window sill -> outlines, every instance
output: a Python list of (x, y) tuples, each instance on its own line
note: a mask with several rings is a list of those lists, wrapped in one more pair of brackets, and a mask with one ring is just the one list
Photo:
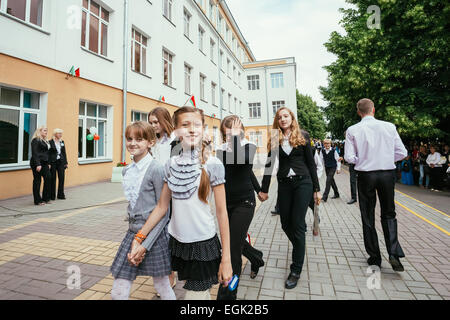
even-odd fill
[(31, 28), (41, 32), (47, 35), (50, 35), (50, 32), (47, 31), (38, 26), (28, 22), (22, 20), (4, 12), (0, 12), (0, 16), (3, 16), (8, 18), (12, 20), (20, 23)]
[(199, 50), (206, 58), (206, 54), (200, 49)]
[(167, 84), (162, 83), (164, 84), (163, 85), (170, 88), (174, 90), (175, 90), (177, 89)]
[(146, 74), (136, 71), (132, 69), (131, 70), (131, 71), (139, 75), (146, 77), (150, 79), (152, 79), (152, 77)]
[(111, 159), (106, 158), (102, 158), (100, 159), (78, 159), (78, 164), (81, 165), (95, 164), (100, 163), (104, 163), (113, 162), (113, 160)]
[(218, 65), (211, 59), (210, 59), (212, 63), (216, 66)]
[(187, 40), (193, 44), (195, 43), (185, 34), (184, 35), (184, 36)]
[(186, 95), (191, 97), (191, 94), (186, 92), (184, 92), (185, 94)]
[(80, 46), (81, 49), (86, 52), (103, 59), (112, 63), (114, 63), (114, 61), (106, 57), (94, 52), (89, 50), (82, 46)]
[(211, 105), (215, 107), (218, 108), (218, 105), (214, 104)]
[(162, 16), (171, 24), (176, 28), (176, 25), (167, 17), (163, 14)]
[(26, 170), (31, 169), (29, 162), (28, 164), (20, 164), (4, 165), (0, 166), (0, 172), (15, 171), (22, 170)]
[(205, 103), (207, 103), (209, 102), (203, 99), (201, 99), (199, 100)]

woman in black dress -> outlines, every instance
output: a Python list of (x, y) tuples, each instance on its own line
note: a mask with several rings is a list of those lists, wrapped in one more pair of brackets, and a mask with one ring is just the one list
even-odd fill
[[(252, 170), (254, 157), (256, 152), (256, 146), (245, 139), (243, 139), (244, 135), (244, 128), (238, 116), (232, 115), (223, 119), (221, 126), (221, 131), (224, 144), (216, 150), (216, 157), (220, 159), (224, 165), (225, 169), (225, 185), (226, 203), (229, 221), (230, 237), (231, 261), (233, 270), (233, 274), (240, 276), (242, 267), (242, 254), (251, 262), (251, 278), (255, 278), (260, 267), (265, 264), (262, 258), (263, 253), (250, 245), (246, 240), (248, 230), (254, 214), (256, 202), (255, 197), (255, 191), (260, 192), (260, 185)], [(237, 296), (237, 288), (231, 292), (225, 287), (220, 286), (217, 295), (217, 300), (236, 300)]]
[[(50, 144), (47, 139), (48, 128), (44, 126), (42, 126), (36, 130), (34, 134), (31, 142), (32, 156), (30, 160), (30, 164), (33, 174), (33, 189), (34, 205), (42, 205), (50, 202), (50, 188), (51, 180), (49, 158), (49, 154)], [(44, 184), (42, 198), (40, 194), (41, 179), (44, 178)]]

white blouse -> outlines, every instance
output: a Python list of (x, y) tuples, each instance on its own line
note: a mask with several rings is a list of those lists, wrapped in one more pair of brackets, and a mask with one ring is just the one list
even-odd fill
[(428, 165), (433, 164), (436, 166), (434, 167), (442, 167), (441, 163), (440, 165), (441, 160), (441, 156), (439, 152), (436, 152), (433, 154), (430, 153), (427, 158), (426, 161)]
[(166, 133), (160, 140), (159, 139), (156, 143), (151, 149), (153, 155), (155, 159), (164, 165), (170, 158), (171, 152), (171, 143), (175, 138), (175, 136), (173, 132), (172, 133), (169, 138)]
[(137, 200), (142, 182), (149, 165), (152, 162), (153, 158), (148, 152), (147, 155), (138, 162), (134, 162), (129, 165), (129, 168), (123, 177), (123, 183), (122, 183), (125, 196), (130, 204), (131, 208), (134, 208)]

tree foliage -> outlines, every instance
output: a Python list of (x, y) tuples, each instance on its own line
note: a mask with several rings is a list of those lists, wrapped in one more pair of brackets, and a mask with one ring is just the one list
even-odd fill
[[(319, 88), (328, 104), (324, 110), (329, 123), (328, 128), (334, 138), (342, 138), (345, 129), (359, 120), (356, 111), (356, 102), (363, 97), (374, 100), (377, 118), (392, 122), (396, 125), (401, 136), (408, 139), (434, 137), (448, 139), (450, 123), (449, 119), (450, 101), (449, 83), (450, 47), (450, 2), (434, 0), (346, 0), (356, 8), (340, 10), (345, 14), (341, 23), (346, 32), (345, 36), (334, 31), (325, 45), (328, 51), (336, 55), (338, 60), (325, 68), (328, 72), (328, 86)], [(373, 13), (367, 13), (367, 7), (375, 4), (381, 8), (381, 29), (369, 29), (367, 23)]]
[(323, 112), (319, 108), (316, 102), (314, 102), (310, 96), (300, 94), (297, 89), (297, 106), (298, 122), (301, 128), (309, 132), (311, 138), (325, 139), (326, 127)]

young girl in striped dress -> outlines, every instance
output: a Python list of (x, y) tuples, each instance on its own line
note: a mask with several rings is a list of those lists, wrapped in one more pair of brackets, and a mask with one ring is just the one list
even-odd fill
[[(164, 167), (150, 155), (149, 149), (156, 139), (155, 133), (149, 123), (138, 121), (128, 126), (125, 132), (127, 149), (133, 157), (133, 163), (123, 169), (123, 185), (125, 196), (129, 202), (128, 211), (129, 228), (121, 244), (111, 267), (111, 271), (114, 278), (111, 294), (112, 300), (125, 300), (129, 298), (131, 286), (137, 276), (152, 276), (155, 289), (160, 295), (163, 300), (176, 300), (175, 295), (169, 283), (169, 275), (171, 271), (169, 248), (169, 239), (167, 228), (169, 214), (166, 209), (161, 216), (158, 223), (149, 234), (143, 236), (139, 231), (158, 202), (163, 187)], [(145, 252), (139, 259), (139, 263), (131, 265), (128, 260), (128, 256), (132, 249), (133, 240), (141, 245)]]
[[(172, 198), (172, 216), (169, 224), (170, 248), (173, 270), (178, 272), (178, 279), (186, 281), (184, 287), (187, 291), (185, 300), (207, 300), (211, 299), (209, 291), (212, 286), (220, 282), (226, 286), (232, 275), (230, 252), (230, 240), (227, 209), (226, 208), (224, 182), (224, 167), (220, 160), (204, 151), (208, 149), (204, 140), (204, 116), (202, 110), (190, 107), (182, 107), (175, 112), (173, 116), (176, 134), (182, 142), (176, 146), (182, 149), (180, 155), (173, 156), (166, 165), (164, 175), (164, 185), (160, 200), (157, 206), (141, 230), (142, 235), (150, 234), (169, 207)], [(209, 203), (212, 193), (214, 194), (216, 213), (221, 239), (220, 243), (217, 233), (214, 218), (211, 212)], [(130, 262), (137, 263), (146, 249), (137, 244), (130, 256)]]

